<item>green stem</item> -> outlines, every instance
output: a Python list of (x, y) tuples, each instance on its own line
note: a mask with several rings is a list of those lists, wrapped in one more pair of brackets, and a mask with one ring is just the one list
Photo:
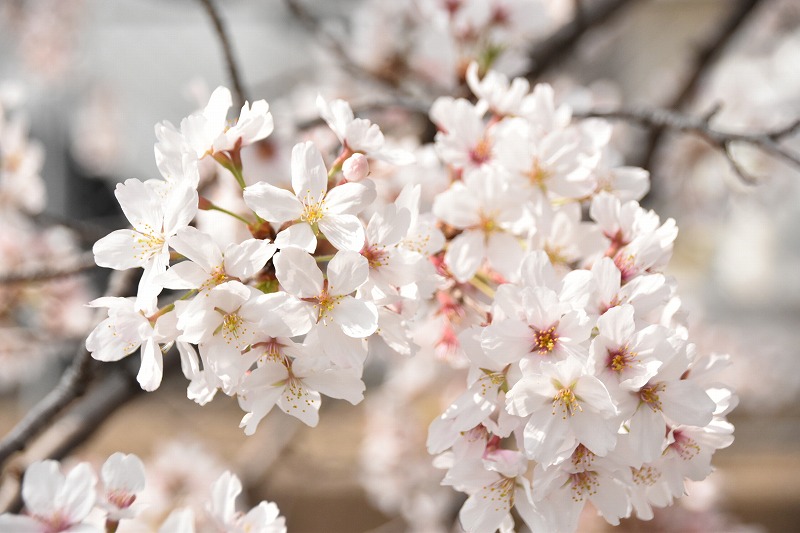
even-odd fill
[(316, 262), (324, 262), (332, 260), (334, 256), (334, 254), (327, 254), (329, 255), (324, 255), (316, 256), (315, 258)]
[(208, 210), (215, 210), (221, 212), (230, 216), (242, 222), (247, 225), (253, 224), (252, 222), (235, 213), (234, 213), (215, 204), (211, 204)]
[(495, 294), (495, 290), (477, 275), (476, 274), (469, 282), (471, 285), (490, 298), (494, 298)]

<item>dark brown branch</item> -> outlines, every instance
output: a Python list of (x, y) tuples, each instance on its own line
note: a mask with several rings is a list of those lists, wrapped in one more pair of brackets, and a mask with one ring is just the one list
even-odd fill
[(716, 148), (722, 151), (738, 175), (747, 183), (753, 183), (758, 180), (747, 173), (735, 160), (730, 152), (732, 145), (738, 143), (751, 145), (795, 167), (800, 171), (800, 154), (796, 154), (780, 144), (781, 140), (795, 134), (799, 126), (793, 121), (789, 126), (770, 131), (744, 133), (721, 130), (711, 126), (709, 122), (710, 116), (697, 117), (666, 109), (639, 108), (604, 111), (597, 110), (581, 113), (575, 113), (575, 118), (602, 118), (610, 120), (624, 120), (650, 129), (669, 130), (696, 135), (703, 139)]
[(37, 265), (33, 267), (29, 267), (8, 273), (0, 274), (0, 285), (28, 282), (39, 282), (83, 273), (96, 267), (93, 253), (89, 252), (84, 252), (79, 256), (66, 260), (55, 266), (45, 265)]
[(239, 69), (232, 50), (231, 42), (224, 23), (214, 3), (214, 0), (199, 0), (205, 9), (213, 24), (216, 33), (222, 47), (229, 78), (233, 85), (234, 95), (234, 103), (237, 107), (241, 107), (247, 99)]
[(20, 481), (23, 473), (31, 463), (45, 459), (61, 460), (93, 435), (116, 410), (143, 392), (131, 372), (124, 369), (118, 369), (109, 375), (67, 414), (49, 427), (27, 452), (10, 463), (0, 486), (0, 512), (9, 512), (18, 513), (22, 505), (20, 497)]
[[(665, 103), (665, 108), (678, 111), (684, 108), (691, 100), (710, 67), (714, 65), (722, 54), (729, 43), (761, 0), (739, 0), (729, 14), (720, 24), (709, 39), (697, 50), (693, 67), (684, 82), (669, 102)], [(664, 132), (663, 128), (657, 128), (652, 131), (647, 141), (641, 164), (644, 168), (650, 168)]]
[(38, 225), (47, 226), (63, 226), (74, 232), (82, 244), (91, 245), (109, 233), (108, 228), (100, 224), (85, 221), (57, 215), (50, 213), (39, 213), (32, 217)]
[(633, 1), (631, 0), (604, 0), (602, 1), (594, 2), (589, 6), (581, 5), (573, 20), (563, 26), (549, 37), (535, 45), (529, 54), (531, 66), (524, 76), (531, 80), (537, 79), (549, 69), (565, 59), (584, 35), (592, 28), (600, 26)]
[[(93, 378), (93, 359), (85, 347), (81, 346), (71, 365), (64, 374), (56, 387), (29, 411), (25, 416), (0, 442), (0, 468), (15, 453), (25, 448), (31, 440), (44, 430), (63, 409), (73, 401), (83, 395), (86, 391)], [(135, 269), (125, 271), (115, 272), (112, 276), (106, 296), (114, 296), (124, 294), (130, 291)]]

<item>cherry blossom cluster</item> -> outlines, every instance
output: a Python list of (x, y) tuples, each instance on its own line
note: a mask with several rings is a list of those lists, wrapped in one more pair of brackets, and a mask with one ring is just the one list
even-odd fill
[[(249, 435), (274, 406), (312, 426), (317, 425), (321, 394), (358, 404), (365, 388), (361, 377), (370, 344), (381, 343), (405, 354), (412, 350), (404, 323), (435, 282), (435, 269), (426, 257), (442, 248), (443, 236), (418, 209), (419, 189), (409, 188), (393, 203), (374, 211), (367, 221), (360, 214), (376, 200), (367, 157), (399, 164), (411, 162), (410, 154), (386, 147), (380, 128), (367, 120), (355, 118), (347, 102), (317, 100), (320, 114), (341, 141), (341, 151), (329, 170), (313, 142), (296, 143), (291, 153), (291, 192), (263, 180), (247, 186), (241, 161), (241, 148), (262, 140), (273, 131), (273, 119), (264, 100), (245, 105), (233, 126), (225, 121), (232, 97), (227, 89), (218, 88), (203, 110), (184, 119), (178, 128), (166, 122), (157, 126), (156, 161), (164, 179), (143, 182), (131, 179), (117, 186), (116, 197), (133, 228), (117, 230), (95, 244), (96, 264), (117, 269), (143, 268), (136, 298), (99, 298), (90, 305), (108, 308), (108, 317), (87, 338), (86, 347), (97, 360), (112, 361), (141, 350), (140, 385), (147, 390), (157, 389), (163, 376), (163, 351), (176, 343), (184, 373), (190, 381), (188, 396), (204, 405), (220, 390), (236, 397), (246, 414), (240, 424)], [(249, 213), (236, 214), (198, 195), (200, 161), (210, 157), (233, 175)], [(212, 235), (189, 225), (200, 208), (231, 216), (249, 228), (252, 238), (219, 246)], [(158, 298), (164, 289), (185, 291), (179, 299), (159, 307)]]
[(647, 174), (640, 169), (615, 166), (608, 145), (611, 132), (607, 124), (595, 121), (573, 122), (569, 107), (555, 105), (552, 91), (544, 84), (531, 89), (522, 78), (512, 81), (491, 71), (481, 79), (474, 63), (466, 75), (477, 102), (440, 97), (430, 114), (440, 130), (435, 141), (440, 157), (457, 179), (433, 200), (433, 210), (450, 237), (442, 264), (453, 284), (466, 293), (477, 288), (485, 295), (471, 312), (482, 313), (482, 324), (461, 328), (457, 341), (469, 362), (468, 388), (429, 428), (428, 449), (447, 472), (444, 483), (470, 495), (460, 511), (461, 524), (468, 532), (513, 528), (512, 507), (533, 531), (575, 531), (580, 510), (590, 501), (611, 525), (634, 512), (641, 519), (653, 518), (652, 507), (664, 507), (685, 493), (684, 480), (702, 480), (710, 473), (713, 451), (731, 444), (733, 428), (724, 417), (737, 403), (732, 391), (715, 381), (715, 374), (726, 362), (725, 356), (701, 357), (688, 339), (673, 281), (661, 273), (670, 258), (678, 228), (637, 204), (648, 188)]
[[(65, 475), (57, 461), (49, 460), (33, 463), (26, 469), (22, 486), (22, 496), (26, 513), (19, 515), (7, 513), (0, 515), (0, 530), (49, 533), (60, 531), (100, 532), (107, 531), (149, 529), (144, 522), (139, 523), (140, 513), (146, 509), (146, 504), (137, 499), (145, 489), (146, 479), (144, 464), (136, 455), (117, 452), (110, 456), (100, 470), (100, 486), (96, 472), (88, 463), (79, 463)], [(286, 533), (285, 521), (275, 503), (263, 501), (245, 513), (236, 511), (236, 500), (243, 490), (239, 477), (226, 470), (213, 484), (203, 509), (182, 508), (172, 511), (157, 530), (161, 533), (193, 533), (197, 531), (226, 531), (233, 532)]]
[[(93, 246), (98, 266), (143, 270), (135, 298), (99, 298), (90, 305), (108, 308), (108, 316), (87, 338), (86, 347), (97, 360), (113, 361), (141, 351), (139, 382), (145, 390), (156, 390), (162, 379), (165, 352), (176, 345), (190, 398), (204, 405), (219, 391), (236, 398), (245, 414), (240, 425), (250, 435), (274, 406), (312, 426), (318, 423), (322, 395), (358, 403), (364, 398), (363, 370), (370, 354), (433, 355), (468, 372), (467, 389), (430, 426), (427, 447), (447, 473), (443, 483), (469, 495), (459, 517), (467, 532), (513, 528), (512, 507), (533, 530), (575, 530), (580, 511), (589, 500), (612, 525), (633, 513), (645, 519), (683, 494), (685, 480), (701, 480), (710, 473), (712, 452), (731, 443), (733, 427), (724, 418), (737, 402), (731, 390), (715, 381), (724, 356), (701, 356), (689, 340), (674, 281), (664, 275), (678, 228), (637, 204), (650, 186), (645, 170), (622, 166), (610, 144), (611, 126), (599, 120), (573, 121), (569, 106), (556, 104), (552, 88), (482, 70), (473, 62), (464, 73), (475, 100), (442, 97), (434, 102), (429, 116), (438, 129), (433, 145), (417, 149), (418, 158), (393, 146), (377, 125), (355, 116), (346, 101), (317, 99), (318, 114), (338, 139), (338, 151), (324, 153), (310, 140), (293, 145), (289, 176), (252, 176), (242, 163), (242, 149), (262, 141), (273, 132), (273, 119), (265, 100), (244, 104), (236, 121), (226, 121), (232, 98), (227, 88), (216, 89), (205, 108), (174, 124), (157, 125), (155, 155), (163, 179), (119, 183), (115, 194), (132, 227), (111, 233)], [(215, 161), (242, 201), (241, 208), (217, 205), (203, 195), (200, 168)], [(219, 235), (190, 225), (199, 211), (214, 212), (247, 228), (248, 237), (220, 243)], [(403, 166), (440, 186), (404, 183)]]

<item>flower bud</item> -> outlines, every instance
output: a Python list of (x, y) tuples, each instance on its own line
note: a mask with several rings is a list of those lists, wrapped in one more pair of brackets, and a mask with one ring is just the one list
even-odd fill
[(343, 163), (342, 170), (345, 177), (348, 181), (355, 182), (360, 181), (367, 177), (369, 173), (369, 167), (367, 157), (360, 153), (354, 153)]

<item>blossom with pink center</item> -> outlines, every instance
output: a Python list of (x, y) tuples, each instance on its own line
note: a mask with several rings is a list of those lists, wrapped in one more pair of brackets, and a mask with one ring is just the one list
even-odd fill
[(463, 232), (449, 242), (445, 258), (448, 268), (458, 281), (465, 282), (472, 278), (486, 260), (493, 269), (508, 278), (515, 277), (523, 254), (521, 240), (517, 235), (522, 231), (517, 226), (522, 214), (522, 203), (524, 199), (511, 187), (505, 177), (499, 173), (481, 170), (464, 177), (463, 181), (453, 183), (450, 189), (434, 198), (433, 213), (440, 219)]
[(366, 354), (363, 349), (361, 339), (368, 337), (377, 330), (378, 314), (375, 304), (351, 295), (367, 281), (369, 276), (369, 264), (367, 259), (357, 252), (339, 251), (327, 265), (327, 280), (312, 256), (297, 248), (287, 248), (280, 251), (273, 259), (278, 280), (287, 293), (302, 301), (304, 310), (322, 341), (322, 348), (336, 364), (352, 367), (361, 365)]
[(0, 515), (0, 530), (24, 533), (57, 533), (61, 532), (84, 533), (100, 533), (100, 528), (84, 522), (95, 504), (97, 478), (88, 463), (82, 463), (73, 468), (66, 476), (61, 472), (57, 461), (48, 460), (33, 463), (26, 469), (22, 484), (22, 498), (28, 515), (13, 515), (8, 513)]
[[(334, 398), (344, 399), (355, 405), (362, 400), (365, 387), (356, 369), (332, 367), (326, 358), (315, 355), (303, 355), (292, 360), (286, 357), (280, 361), (268, 360), (252, 371), (244, 381), (237, 394), (240, 406), (247, 413), (242, 419), (240, 426), (244, 428), (245, 434), (252, 435), (260, 422), (276, 404), (285, 413), (295, 417), (311, 427), (316, 426), (319, 420), (318, 412), (321, 405), (321, 394)], [(318, 344), (315, 349), (320, 350)]]
[(134, 504), (138, 494), (145, 488), (145, 472), (143, 463), (136, 455), (117, 452), (111, 455), (103, 465), (101, 471), (101, 476), (104, 486), (100, 505), (108, 511), (107, 520), (116, 521), (135, 517), (139, 510)]

